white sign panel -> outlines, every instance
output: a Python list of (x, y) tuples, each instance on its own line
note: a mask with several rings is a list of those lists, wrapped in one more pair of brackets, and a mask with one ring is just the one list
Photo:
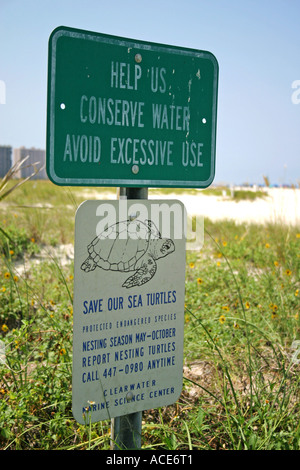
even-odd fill
[(182, 385), (184, 309), (186, 212), (181, 202), (173, 200), (124, 200), (113, 201), (86, 201), (78, 209), (75, 221), (74, 310), (73, 361), (73, 415), (78, 422), (98, 421), (171, 404), (179, 398)]

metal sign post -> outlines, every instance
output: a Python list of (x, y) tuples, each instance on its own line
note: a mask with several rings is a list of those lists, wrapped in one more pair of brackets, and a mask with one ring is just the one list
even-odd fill
[(179, 398), (182, 388), (186, 230), (186, 209), (179, 200), (148, 200), (148, 188), (206, 188), (213, 182), (215, 171), (216, 125), (217, 111), (218, 61), (210, 52), (124, 38), (60, 26), (49, 37), (47, 123), (47, 174), (53, 183), (63, 186), (108, 186), (119, 188), (119, 201), (85, 201), (78, 207), (75, 219), (72, 405), (73, 417), (82, 424), (111, 419), (111, 449), (141, 449), (142, 411), (172, 404)]
[(112, 419), (111, 430), (111, 446), (112, 450), (136, 450), (141, 449), (142, 420), (142, 412), (138, 412), (126, 415)]
[[(111, 447), (113, 450), (128, 449), (141, 449), (142, 420), (142, 411), (130, 414), (112, 419), (111, 424)], [(136, 199), (148, 199), (148, 188), (144, 187), (142, 188), (120, 188), (119, 193), (119, 198)]]

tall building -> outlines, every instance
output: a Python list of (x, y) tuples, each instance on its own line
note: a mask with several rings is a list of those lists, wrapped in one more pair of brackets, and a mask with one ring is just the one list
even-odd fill
[(12, 147), (10, 146), (0, 146), (0, 177), (3, 177), (8, 172), (12, 165)]
[(29, 149), (24, 147), (21, 147), (14, 149), (14, 164), (20, 161), (26, 157), (29, 156), (25, 163), (21, 166), (21, 169), (17, 172), (16, 177), (19, 178), (25, 178), (29, 176), (34, 172), (34, 168), (38, 168), (39, 172), (32, 179), (47, 179), (45, 164), (46, 160), (46, 154), (45, 150), (37, 149), (33, 147)]

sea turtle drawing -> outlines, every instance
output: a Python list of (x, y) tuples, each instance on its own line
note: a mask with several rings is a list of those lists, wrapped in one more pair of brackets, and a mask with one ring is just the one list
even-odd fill
[(129, 288), (142, 285), (152, 279), (156, 272), (157, 268), (157, 260), (171, 254), (175, 249), (174, 243), (171, 239), (163, 238), (153, 222), (149, 220), (143, 222), (137, 219), (131, 221), (128, 220), (111, 225), (95, 238), (92, 241), (87, 247), (89, 257), (81, 264), (81, 269), (86, 272), (94, 271), (97, 267), (105, 270), (123, 272), (135, 271), (123, 284), (123, 287)]

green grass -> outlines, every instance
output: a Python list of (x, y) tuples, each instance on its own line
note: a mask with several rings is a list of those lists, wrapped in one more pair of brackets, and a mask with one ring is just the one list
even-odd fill
[[(183, 389), (180, 399), (173, 405), (143, 412), (142, 445), (144, 449), (184, 450), (249, 449), (299, 449), (300, 440), (299, 419), (299, 354), (293, 347), (299, 339), (300, 283), (300, 228), (273, 224), (262, 229), (259, 225), (237, 225), (232, 222), (215, 223), (205, 219), (205, 243), (201, 252), (187, 252), (186, 281)], [(73, 243), (74, 217), (78, 205), (86, 198), (87, 189), (61, 188), (47, 182), (29, 181), (5, 199), (0, 208), (0, 226), (9, 236), (0, 237), (0, 338), (6, 346), (6, 364), (0, 364), (0, 449), (96, 449), (105, 450), (110, 448), (110, 421), (105, 421), (89, 426), (78, 425), (71, 415), (73, 262), (63, 265), (58, 257), (38, 258), (44, 247)], [(109, 196), (115, 199), (115, 189), (98, 190), (99, 199)], [(34, 258), (43, 260), (22, 271)]]

